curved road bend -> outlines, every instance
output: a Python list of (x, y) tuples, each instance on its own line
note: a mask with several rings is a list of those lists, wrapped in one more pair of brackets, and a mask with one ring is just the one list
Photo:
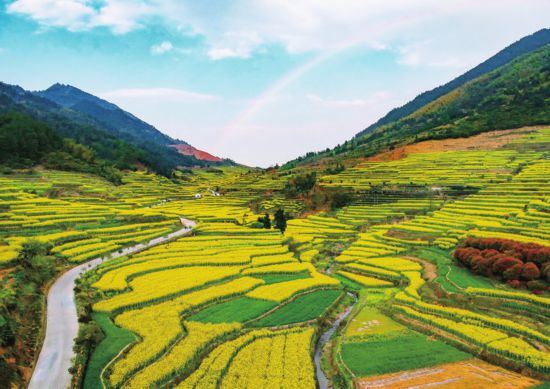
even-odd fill
[(74, 267), (60, 276), (50, 288), (47, 298), (46, 332), (41, 351), (28, 387), (30, 389), (64, 389), (69, 387), (71, 383), (71, 375), (68, 370), (71, 366), (71, 360), (74, 356), (73, 349), (74, 340), (77, 335), (79, 327), (74, 295), (75, 280), (83, 273), (96, 267), (105, 260), (131, 254), (162, 243), (179, 236), (185, 235), (197, 224), (189, 219), (180, 218), (183, 228), (164, 237), (155, 238), (147, 243), (132, 246), (103, 257), (94, 259)]

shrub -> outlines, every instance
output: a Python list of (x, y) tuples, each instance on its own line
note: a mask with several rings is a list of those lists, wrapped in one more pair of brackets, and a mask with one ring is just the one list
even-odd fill
[(540, 276), (540, 271), (536, 265), (532, 262), (529, 262), (523, 266), (523, 268), (521, 272), (521, 277), (526, 280), (528, 281), (532, 281), (538, 279)]
[(518, 263), (504, 271), (503, 275), (504, 279), (509, 280), (518, 280), (520, 277), (524, 269), (524, 265), (522, 263)]
[(516, 258), (512, 257), (505, 257), (498, 259), (493, 265), (492, 269), (493, 273), (501, 275), (502, 274), (508, 269), (514, 266), (519, 264), (520, 265), (524, 263), (520, 260)]
[(511, 280), (510, 279), (507, 283), (510, 287), (515, 288), (519, 288), (521, 286), (521, 282), (519, 280), (515, 279)]
[(495, 238), (479, 238), (469, 237), (454, 251), (454, 258), (477, 274), (501, 277), (505, 280), (514, 281), (525, 280), (523, 281), (545, 280), (550, 281), (550, 247), (543, 246), (538, 244), (520, 242), (509, 239)]
[(544, 291), (547, 287), (546, 283), (543, 281), (537, 280), (533, 280), (535, 281), (528, 281), (527, 283), (527, 287), (528, 289), (533, 291), (537, 290)]

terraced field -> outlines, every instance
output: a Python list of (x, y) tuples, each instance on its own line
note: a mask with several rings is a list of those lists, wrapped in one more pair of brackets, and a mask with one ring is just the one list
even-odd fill
[[(362, 165), (344, 175), (343, 181), (360, 188), (381, 183), (375, 177), (392, 168), (388, 185), (421, 184), (430, 185), (437, 192), (445, 192), (445, 185), (456, 185), (455, 179), (478, 189), (474, 193), (452, 199), (437, 195), (443, 202), (426, 213), (403, 217), (397, 224), (383, 224), (386, 215), (377, 218), (383, 223), (373, 225), (336, 258), (337, 272), (353, 281), (364, 296), (339, 341), (334, 342), (335, 370), (350, 382), (355, 381), (360, 387), (404, 387), (416, 384), (429, 384), (429, 379), (412, 379), (417, 373), (420, 378), (429, 370), (413, 370), (456, 361), (444, 350), (434, 352), (439, 347), (434, 342), (443, 341), (475, 356), (510, 367), (530, 370), (535, 378), (546, 378), (550, 368), (548, 351), (548, 293), (535, 295), (523, 290), (511, 291), (502, 282), (481, 278), (458, 266), (448, 254), (467, 236), (502, 238), (550, 246), (549, 223), (547, 201), (550, 194), (547, 177), (550, 167), (545, 152), (520, 153), (515, 148), (550, 134), (547, 129), (516, 140), (503, 151), (475, 151), (447, 153), (441, 158), (431, 154), (414, 154), (389, 163), (373, 162)], [(375, 290), (372, 285), (361, 281), (365, 277), (393, 282), (395, 288)], [(536, 382), (509, 376), (513, 387), (528, 387)], [(418, 335), (410, 337), (410, 329), (434, 336), (428, 346)], [(366, 215), (373, 215), (379, 204), (358, 207)], [(422, 351), (424, 347), (439, 358), (428, 357), (423, 363)], [(440, 385), (449, 384), (460, 379), (445, 375)], [(420, 169), (434, 170), (434, 176), (420, 174)], [(392, 213), (391, 202), (381, 204)], [(406, 374), (387, 374), (403, 370), (412, 370)], [(360, 179), (350, 176), (363, 171), (364, 175)], [(400, 356), (401, 345), (411, 345), (403, 348), (404, 356)], [(483, 383), (495, 382), (497, 375)], [(533, 312), (536, 318), (530, 318), (526, 312)], [(345, 215), (350, 212), (345, 209), (338, 213)], [(380, 360), (387, 361), (379, 366), (375, 363)], [(394, 368), (389, 361), (398, 361)], [(482, 166), (485, 172), (475, 172)], [(360, 377), (377, 376), (369, 379)]]
[(540, 146), (550, 143), (550, 130), (524, 131), (493, 148), (411, 153), (393, 161), (363, 161), (336, 174), (324, 174), (318, 184), (324, 189), (345, 188), (354, 194), (350, 205), (290, 219), (285, 234), (275, 229), (253, 228), (259, 215), (281, 208), (297, 216), (306, 208), (297, 198), (285, 198), (283, 187), (288, 178), (303, 172), (260, 172), (237, 167), (200, 170), (181, 179), (168, 180), (142, 172), (125, 172), (124, 185), (115, 187), (91, 175), (45, 171), (0, 176), (0, 260), (5, 291), (16, 281), (10, 269), (19, 263), (24, 246), (33, 240), (50, 244), (50, 254), (63, 269), (169, 233), (181, 227), (181, 216), (198, 222), (193, 234), (130, 255), (107, 261), (85, 275), (79, 287), (84, 332), (94, 324), (100, 333), (93, 351), (75, 365), (75, 386), (117, 388), (177, 388), (316, 387), (312, 355), (318, 337), (344, 308), (353, 305), (353, 311), (324, 349), (322, 366), (336, 387), (402, 387), (427, 384), (505, 385), (528, 387), (550, 378), (550, 329), (548, 325), (550, 297), (546, 290), (514, 289), (498, 279), (476, 276), (453, 260), (452, 252), (468, 236), (501, 238), (550, 246), (550, 150)]

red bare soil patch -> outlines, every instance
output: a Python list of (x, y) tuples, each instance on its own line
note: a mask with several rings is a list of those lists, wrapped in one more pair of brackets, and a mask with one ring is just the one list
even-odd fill
[(180, 144), (176, 145), (170, 145), (179, 151), (179, 153), (183, 155), (193, 156), (198, 159), (201, 160), (214, 162), (218, 162), (222, 161), (222, 159), (211, 154), (207, 152), (197, 149), (192, 146), (184, 144)]
[(496, 149), (503, 146), (520, 137), (527, 132), (534, 131), (543, 127), (523, 127), (525, 128), (493, 131), (484, 133), (465, 138), (434, 140), (424, 141), (396, 148), (396, 149), (383, 152), (366, 159), (370, 161), (388, 161), (397, 160), (403, 158), (409, 154), (450, 151)]
[(400, 388), (426, 388), (433, 387), (451, 389), (474, 388), (528, 388), (540, 382), (535, 380), (476, 359), (466, 361), (447, 364), (432, 367), (366, 378), (360, 378), (357, 383), (359, 388), (391, 388), (395, 389)]

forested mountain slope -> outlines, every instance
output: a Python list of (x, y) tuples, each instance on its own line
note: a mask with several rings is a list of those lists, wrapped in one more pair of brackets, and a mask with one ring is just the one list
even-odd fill
[[(16, 112), (24, 114), (43, 122), (63, 136), (94, 149), (98, 156), (120, 168), (130, 168), (142, 163), (161, 175), (168, 176), (180, 166), (205, 166), (214, 163), (200, 160), (194, 157), (180, 153), (169, 144), (181, 144), (182, 142), (171, 138), (114, 105), (72, 87), (54, 85), (52, 91), (37, 94), (29, 92), (18, 86), (0, 83), (0, 113)], [(229, 160), (220, 163), (231, 164)], [(54, 100), (43, 97), (47, 95)]]
[(356, 135), (359, 138), (373, 131), (382, 126), (401, 119), (434, 100), (474, 79), (495, 69), (525, 54), (533, 51), (545, 45), (550, 43), (550, 29), (544, 29), (538, 31), (515, 42), (477, 66), (449, 82), (433, 89), (422, 93), (406, 104), (400, 107), (393, 109), (385, 116)]
[(361, 137), (357, 137), (333, 149), (317, 153), (310, 153), (286, 164), (287, 169), (301, 163), (315, 162), (324, 157), (336, 157), (342, 159), (369, 156), (391, 148), (424, 140), (465, 137), (492, 130), (507, 129), (550, 123), (550, 45), (546, 45), (531, 53), (526, 54), (449, 92), (402, 118), (380, 126)]
[(164, 146), (172, 144), (181, 143), (186, 144), (184, 141), (176, 140), (161, 132), (152, 126), (120, 108), (116, 105), (90, 94), (70, 85), (64, 85), (57, 83), (45, 90), (34, 92), (35, 95), (42, 97), (54, 102), (63, 107), (83, 114), (91, 117), (101, 123), (103, 127), (112, 132), (120, 135), (120, 137), (133, 143), (144, 144), (151, 142), (155, 144)]

